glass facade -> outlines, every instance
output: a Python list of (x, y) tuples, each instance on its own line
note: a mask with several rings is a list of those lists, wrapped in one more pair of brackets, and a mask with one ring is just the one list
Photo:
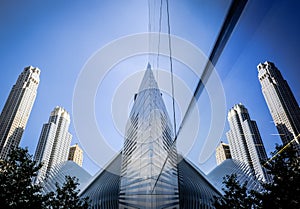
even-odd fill
[(122, 158), (121, 182), (120, 187), (119, 208), (178, 208), (178, 190), (177, 163), (176, 147), (172, 146), (173, 140), (173, 133), (169, 117), (159, 89), (149, 64), (148, 65), (138, 93), (135, 97), (134, 105), (130, 114), (126, 129), (126, 133)]
[(180, 195), (180, 209), (207, 209), (214, 208), (212, 205), (212, 201), (214, 197), (219, 195), (219, 192), (208, 179), (205, 174), (189, 161), (186, 159), (182, 159), (178, 164), (179, 187)]
[(197, 208), (212, 208), (211, 201), (213, 197), (221, 194), (214, 187), (199, 169), (181, 156), (178, 156), (175, 144), (173, 142), (173, 133), (170, 121), (161, 93), (155, 80), (149, 63), (138, 92), (135, 96), (134, 104), (127, 123), (123, 150), (110, 162), (106, 168), (100, 171), (81, 193), (82, 197), (90, 197), (92, 208), (97, 209), (125, 208), (130, 209), (138, 208), (157, 209), (168, 209), (185, 208), (190, 209)]
[(208, 178), (214, 185), (216, 187), (221, 191), (221, 190), (224, 186), (222, 182), (223, 182), (223, 178), (227, 175), (235, 174), (237, 175), (237, 179), (240, 183), (241, 184), (245, 184), (243, 183), (248, 182), (246, 187), (250, 190), (254, 190), (259, 191), (262, 189), (262, 186), (254, 175), (251, 168), (246, 164), (240, 161), (232, 159), (228, 159), (224, 161), (210, 172), (207, 176)]
[(79, 189), (80, 189), (86, 186), (91, 177), (91, 175), (81, 167), (79, 165), (72, 161), (66, 161), (61, 163), (60, 163), (52, 168), (47, 176), (46, 180), (42, 182), (42, 190), (45, 194), (46, 193), (57, 190), (56, 189), (56, 184), (57, 182), (59, 186), (62, 186), (65, 181), (65, 177), (68, 176), (74, 177), (78, 178), (79, 185)]
[(108, 165), (105, 169), (99, 171), (91, 180), (85, 188), (81, 191), (80, 196), (83, 197), (89, 197), (91, 206), (91, 209), (114, 209), (119, 207), (119, 195), (120, 187), (119, 189), (120, 179), (121, 163), (122, 159), (122, 155), (120, 152)]
[[(239, 168), (238, 164), (226, 164), (227, 160), (215, 169), (208, 177), (189, 161), (181, 156), (178, 156), (178, 162), (177, 166), (178, 172), (178, 194), (179, 198), (178, 205), (175, 207), (165, 205), (165, 207), (156, 207), (159, 208), (170, 208), (191, 209), (206, 209), (213, 208), (211, 200), (216, 196), (220, 195), (222, 180), (223, 175), (229, 171), (238, 173), (239, 180), (248, 180), (250, 186), (254, 184), (254, 188), (259, 185), (255, 179), (248, 176), (253, 174), (245, 172), (243, 167)], [(108, 165), (105, 169), (101, 170), (88, 184), (81, 192), (81, 197), (89, 197), (91, 201), (91, 209), (106, 209), (119, 208), (120, 177), (122, 161), (122, 155), (120, 152)], [(142, 206), (139, 208), (148, 208)], [(134, 208), (129, 206), (126, 208)]]

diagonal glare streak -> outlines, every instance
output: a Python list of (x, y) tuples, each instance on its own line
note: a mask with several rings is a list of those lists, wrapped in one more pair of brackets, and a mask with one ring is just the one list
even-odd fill
[(213, 69), (217, 62), (230, 36), (241, 15), (244, 8), (248, 0), (233, 0), (228, 11), (225, 19), (222, 26), (217, 39), (212, 50), (203, 72), (195, 90), (185, 114), (180, 125), (173, 141), (171, 147), (165, 160), (161, 170), (155, 182), (151, 193), (153, 193), (160, 177), (162, 173), (168, 159), (173, 149), (179, 135), (187, 119), (188, 119), (192, 109), (196, 103), (203, 91), (206, 83), (207, 83), (209, 78), (212, 73)]

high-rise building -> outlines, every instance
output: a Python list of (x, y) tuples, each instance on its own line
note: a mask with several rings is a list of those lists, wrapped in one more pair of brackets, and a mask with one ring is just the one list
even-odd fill
[(163, 101), (163, 97), (159, 89), (149, 63), (138, 92), (136, 95), (126, 128), (124, 146), (121, 152), (102, 170), (93, 179), (85, 188), (81, 193), (81, 197), (89, 197), (91, 201), (91, 208), (98, 208), (106, 209), (115, 208), (145, 208), (149, 209), (164, 208), (174, 209), (183, 208), (213, 208), (211, 199), (215, 196), (221, 195), (218, 191), (201, 171), (188, 160), (177, 154), (172, 127)]
[[(178, 193), (177, 159), (176, 148), (173, 144), (173, 135), (172, 128), (168, 114), (159, 89), (152, 72), (149, 63), (138, 93), (135, 98), (134, 104), (130, 114), (126, 129), (124, 147), (122, 154), (122, 165), (121, 180), (119, 204), (119, 208), (125, 208), (132, 206), (139, 208), (143, 206), (147, 208), (166, 208), (166, 204), (175, 208), (178, 207), (179, 200)], [(162, 171), (164, 177), (158, 180)], [(168, 155), (168, 160), (164, 163)], [(139, 195), (135, 195), (138, 191)]]
[(8, 154), (17, 147), (18, 147), (27, 123), (30, 114), (35, 100), (39, 83), (40, 69), (30, 66), (25, 68), (19, 76), (16, 82), (13, 86), (6, 102), (0, 116), (0, 159), (6, 159)]
[[(275, 125), (278, 131), (282, 141), (284, 145), (288, 143), (293, 139), (297, 138), (300, 133), (300, 111), (299, 106), (287, 82), (283, 77), (281, 73), (275, 65), (271, 62), (266, 61), (265, 63), (261, 63), (257, 66), (258, 72), (258, 77), (262, 88), (262, 92), (269, 109)], [(299, 139), (297, 139), (295, 143), (292, 144), (297, 151), (300, 156), (300, 152)]]
[(227, 159), (231, 159), (231, 155), (229, 145), (221, 141), (221, 142), (217, 148), (216, 149), (216, 157), (217, 165), (221, 164), (221, 163)]
[(268, 181), (269, 177), (266, 172), (266, 170), (262, 167), (262, 163), (267, 160), (267, 156), (264, 147), (257, 125), (255, 121), (251, 120), (250, 116), (247, 110), (244, 105), (240, 104), (236, 104), (228, 113), (228, 121), (230, 126), (230, 130), (226, 133), (230, 148), (232, 159), (238, 160), (248, 165), (253, 171), (257, 179), (264, 181)]
[(68, 160), (74, 161), (76, 163), (80, 166), (82, 166), (83, 158), (83, 152), (81, 148), (80, 148), (78, 144), (77, 144), (70, 146)]
[(48, 123), (44, 124), (41, 132), (39, 140), (34, 157), (34, 160), (38, 163), (43, 163), (42, 167), (39, 171), (38, 175), (36, 179), (36, 182), (43, 180), (48, 172), (56, 165), (64, 161), (68, 160), (69, 149), (72, 137), (68, 130), (70, 123), (70, 115), (66, 110), (61, 107), (56, 107), (51, 113)]

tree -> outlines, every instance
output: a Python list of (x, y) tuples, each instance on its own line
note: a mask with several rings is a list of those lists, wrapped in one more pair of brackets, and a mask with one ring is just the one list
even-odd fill
[(219, 197), (215, 196), (214, 197), (213, 204), (216, 209), (248, 209), (255, 208), (256, 206), (256, 201), (253, 192), (247, 190), (247, 182), (246, 182), (242, 185), (241, 186), (239, 181), (237, 181), (237, 177), (235, 173), (231, 175), (225, 175), (223, 183), (225, 184), (225, 188), (221, 189), (224, 191), (224, 195)]
[(262, 183), (263, 191), (261, 192), (253, 191), (247, 191), (246, 184), (240, 185), (235, 176), (236, 175), (228, 176), (224, 179), (225, 188), (223, 190), (225, 194), (220, 197), (215, 197), (213, 201), (214, 206), (218, 209), (236, 208), (265, 209), (273, 208), (280, 209), (299, 209), (300, 207), (300, 168), (300, 160), (292, 146), (288, 146), (284, 147), (276, 145), (276, 151), (272, 153), (272, 158), (264, 164), (264, 166), (272, 177), (272, 182), (266, 183)]
[(257, 193), (257, 198), (261, 200), (262, 204), (262, 208), (295, 209), (300, 209), (300, 159), (291, 145), (283, 149), (284, 147), (276, 145), (276, 152), (272, 153), (273, 157), (264, 165), (268, 169), (268, 173), (273, 177), (273, 182), (263, 184), (265, 191), (261, 194)]
[(57, 185), (57, 191), (45, 194), (41, 192), (42, 187), (39, 185), (33, 184), (33, 178), (37, 176), (38, 171), (42, 165), (38, 165), (32, 160), (32, 156), (28, 153), (28, 149), (18, 148), (10, 153), (7, 160), (0, 160), (0, 209), (56, 209), (60, 208), (77, 209), (86, 209), (90, 206), (87, 198), (81, 199), (78, 195), (79, 191), (76, 187), (79, 185), (78, 180), (74, 177), (66, 177), (66, 181), (61, 188)]
[(79, 191), (77, 188), (78, 184), (79, 186), (78, 179), (74, 177), (66, 176), (66, 181), (61, 188), (56, 182), (56, 193), (52, 193), (51, 195), (50, 202), (50, 209), (66, 209), (64, 208), (73, 209), (86, 209), (90, 206), (89, 205), (88, 197), (81, 199), (78, 195)]
[(23, 209), (32, 208), (39, 208), (45, 200), (43, 196), (40, 192), (40, 186), (32, 184), (32, 178), (36, 176), (38, 171), (41, 167), (41, 165), (36, 165), (35, 161), (32, 161), (27, 149), (18, 148), (9, 155), (7, 160), (0, 160), (0, 196), (1, 208), (25, 208)]

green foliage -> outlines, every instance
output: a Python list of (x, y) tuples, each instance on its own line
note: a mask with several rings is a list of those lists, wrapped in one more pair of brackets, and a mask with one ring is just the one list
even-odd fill
[(79, 180), (74, 177), (66, 176), (66, 181), (62, 187), (60, 187), (57, 183), (56, 186), (56, 193), (52, 193), (52, 196), (50, 201), (51, 203), (51, 209), (66, 209), (64, 208), (73, 209), (87, 209), (89, 206), (88, 198), (81, 199), (78, 195), (79, 191), (77, 188), (78, 184), (79, 185), (78, 181)]
[(272, 153), (274, 157), (274, 154), (280, 152), (276, 156), (265, 165), (271, 175), (272, 175), (273, 179), (272, 183), (263, 184), (265, 192), (261, 194), (257, 194), (257, 198), (261, 200), (262, 204), (262, 208), (293, 209), (300, 209), (300, 158), (296, 154), (295, 150), (291, 147), (287, 147), (284, 151), (279, 152), (283, 147), (276, 145), (276, 152)]
[(272, 153), (273, 157), (266, 163), (263, 165), (268, 169), (268, 173), (272, 176), (272, 182), (268, 183), (262, 183), (263, 188), (263, 192), (260, 193), (256, 191), (247, 191), (246, 183), (241, 186), (237, 180), (235, 175), (227, 176), (224, 179), (225, 188), (223, 189), (224, 195), (220, 197), (215, 197), (212, 204), (218, 209), (227, 209), (231, 208), (236, 209), (242, 209), (246, 208), (253, 209), (276, 209), (300, 209), (300, 159), (296, 154), (295, 150), (291, 147), (286, 147), (284, 150), (282, 146), (277, 145), (275, 153)]
[(36, 176), (38, 171), (41, 167), (39, 164), (38, 166), (32, 161), (27, 149), (18, 148), (18, 149), (10, 154), (7, 160), (0, 160), (0, 198), (1, 208), (10, 208), (12, 209), (17, 208), (21, 208), (25, 209), (30, 208), (40, 208), (39, 206), (43, 204), (44, 198), (40, 192), (40, 186), (32, 184), (32, 178)]
[(47, 194), (42, 194), (40, 185), (36, 185), (32, 183), (33, 178), (37, 176), (38, 171), (42, 165), (38, 165), (32, 160), (32, 156), (28, 154), (27, 148), (24, 149), (18, 148), (9, 155), (7, 160), (0, 160), (0, 208), (3, 209), (75, 209), (86, 209), (90, 206), (87, 198), (83, 199), (79, 198), (77, 186), (79, 185), (78, 180), (74, 177), (67, 176), (65, 182), (62, 187), (57, 186), (56, 192), (52, 192)]
[(225, 188), (223, 188), (224, 194), (223, 196), (219, 197), (215, 197), (213, 204), (216, 209), (250, 209), (254, 207), (255, 199), (252, 192), (248, 192), (247, 187), (247, 182), (246, 182), (242, 185), (237, 181), (237, 177), (236, 174), (232, 174), (234, 175), (228, 175), (224, 177), (224, 179), (223, 183), (225, 184)]

